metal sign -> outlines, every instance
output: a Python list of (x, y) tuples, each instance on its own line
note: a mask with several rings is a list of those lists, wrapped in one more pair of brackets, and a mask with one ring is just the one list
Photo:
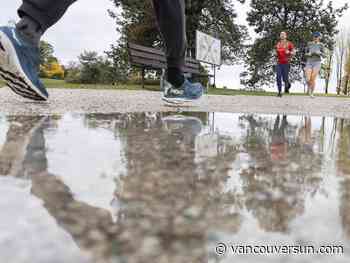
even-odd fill
[(221, 41), (209, 35), (203, 33), (199, 31), (196, 31), (196, 59), (199, 61), (210, 64), (218, 66), (221, 66)]

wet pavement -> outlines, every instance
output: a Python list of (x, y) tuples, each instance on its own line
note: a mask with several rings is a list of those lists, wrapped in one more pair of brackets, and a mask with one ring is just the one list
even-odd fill
[[(350, 262), (350, 120), (337, 118), (219, 113), (199, 113), (69, 114), (38, 117), (0, 115), (0, 237), (0, 250), (1, 262), (11, 263), (32, 262), (38, 263), (73, 262), (163, 262), (190, 263), (245, 262), (249, 263), (272, 262)], [(343, 247), (344, 253), (337, 255), (306, 254), (302, 255), (291, 254), (249, 255), (235, 254), (229, 249), (230, 244), (257, 246), (307, 246), (338, 245)], [(227, 246), (226, 254), (215, 247), (222, 243)]]

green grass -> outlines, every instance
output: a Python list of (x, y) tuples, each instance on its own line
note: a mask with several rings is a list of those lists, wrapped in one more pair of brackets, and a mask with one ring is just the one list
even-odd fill
[[(110, 89), (119, 90), (140, 90), (142, 89), (141, 85), (133, 85), (125, 84), (115, 85), (91, 84), (79, 84), (67, 83), (63, 80), (46, 79), (42, 79), (43, 82), (47, 88), (52, 89), (56, 88), (59, 89), (93, 89), (112, 90)], [(159, 86), (146, 85), (144, 89), (151, 91), (160, 91)], [(5, 86), (5, 82), (4, 81), (0, 79), (0, 88)]]
[[(142, 90), (141, 85), (136, 85), (124, 84), (116, 85), (84, 84), (77, 84), (67, 83), (63, 80), (43, 79), (44, 84), (49, 88), (77, 89), (86, 89), (119, 90)], [(225, 89), (211, 88), (208, 90), (208, 94), (213, 95), (221, 95), (236, 96), (240, 95), (251, 96), (276, 96), (277, 94), (276, 92), (272, 92), (268, 91), (264, 92), (260, 91), (249, 91), (230, 89)], [(320, 93), (315, 95), (323, 97), (331, 97), (346, 98), (350, 98), (349, 96), (343, 96), (345, 95), (338, 96), (334, 94), (323, 94)], [(161, 87), (153, 85), (146, 85), (144, 90), (153, 91), (159, 91)], [(301, 93), (293, 93), (286, 96), (305, 96), (305, 94), (300, 92)], [(0, 79), (0, 88), (5, 86), (5, 82)]]
[[(67, 83), (63, 80), (43, 79), (43, 83), (49, 88), (54, 88), (75, 89), (101, 89), (108, 90), (112, 89), (117, 90), (138, 90), (142, 89), (141, 85), (134, 85), (122, 84), (114, 85), (94, 84), (81, 84)], [(147, 85), (146, 84), (145, 89), (152, 91), (159, 91), (159, 86), (151, 86)]]
[[(277, 92), (273, 92), (267, 91), (266, 92), (260, 91), (249, 91), (230, 89), (226, 89), (210, 88), (208, 92), (208, 94), (213, 95), (226, 95), (235, 96), (239, 95), (254, 96), (277, 96)], [(349, 98), (350, 98), (349, 96), (342, 95), (338, 96), (334, 94), (315, 93), (316, 96), (327, 97)], [(284, 96), (306, 96), (306, 94), (302, 92), (298, 92), (298, 93), (293, 92), (292, 94), (287, 94)]]

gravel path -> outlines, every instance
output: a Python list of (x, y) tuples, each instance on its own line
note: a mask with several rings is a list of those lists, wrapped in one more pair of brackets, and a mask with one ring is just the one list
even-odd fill
[[(32, 102), (19, 97), (6, 88), (0, 89), (0, 112), (9, 115), (40, 115), (61, 114), (69, 112), (84, 113), (104, 113), (127, 112), (141, 112), (148, 111), (152, 112), (167, 111), (176, 111), (177, 108), (165, 106), (161, 99), (161, 93), (145, 91), (91, 90), (82, 90), (50, 89), (50, 101), (43, 103)], [(180, 109), (186, 111), (223, 112), (248, 113), (285, 113), (289, 115), (299, 115), (330, 116), (335, 117), (350, 118), (350, 99), (340, 98), (321, 97), (314, 99), (305, 96), (287, 96), (282, 98), (263, 96), (205, 96), (201, 101), (189, 106)]]

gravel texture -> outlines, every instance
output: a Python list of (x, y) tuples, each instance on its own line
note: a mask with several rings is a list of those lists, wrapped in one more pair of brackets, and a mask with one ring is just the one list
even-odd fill
[(0, 91), (0, 112), (9, 115), (42, 115), (61, 114), (69, 112), (84, 113), (94, 113), (157, 112), (174, 111), (178, 110), (185, 111), (218, 112), (250, 113), (284, 113), (290, 115), (303, 115), (326, 116), (346, 118), (350, 118), (350, 99), (331, 97), (319, 97), (312, 99), (306, 96), (286, 96), (282, 98), (267, 96), (206, 96), (198, 102), (178, 108), (165, 105), (161, 99), (161, 93), (157, 92), (141, 91), (97, 90), (81, 90), (51, 89), (49, 102), (41, 103), (29, 101), (14, 94), (7, 88), (2, 88)]

